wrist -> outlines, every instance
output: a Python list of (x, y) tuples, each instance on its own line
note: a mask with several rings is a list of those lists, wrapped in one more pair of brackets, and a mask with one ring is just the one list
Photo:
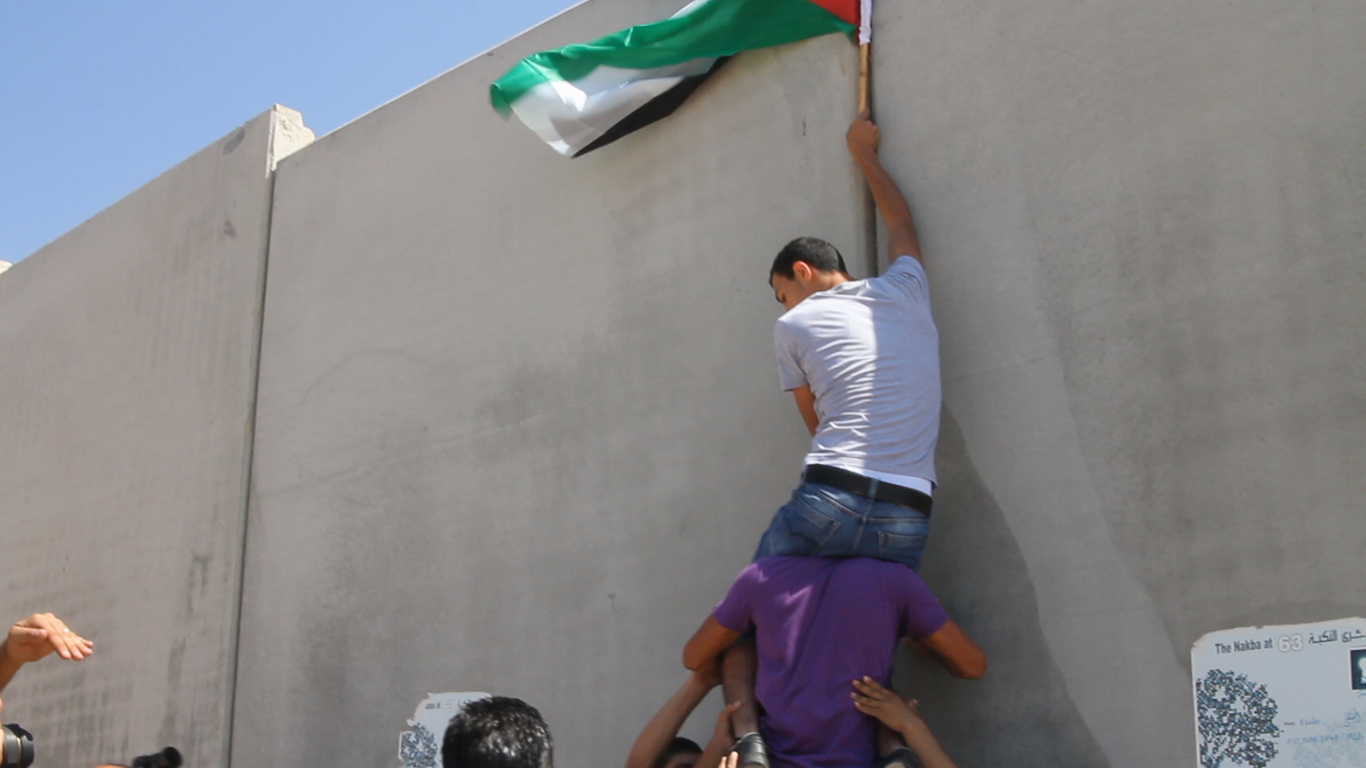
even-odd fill
[(915, 718), (903, 722), (900, 727), (896, 729), (909, 746), (921, 745), (925, 743), (927, 739), (933, 739), (932, 735), (927, 725), (921, 719)]
[(879, 161), (876, 149), (865, 147), (850, 147), (850, 151), (855, 161), (861, 165), (876, 165)]
[(10, 652), (8, 643), (8, 639), (0, 642), (0, 669), (7, 668), (18, 668), (24, 663), (15, 659)]

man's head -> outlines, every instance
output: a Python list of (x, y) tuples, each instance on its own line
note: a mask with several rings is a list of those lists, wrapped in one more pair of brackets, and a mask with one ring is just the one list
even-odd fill
[(468, 703), (450, 722), (443, 739), (442, 752), (442, 768), (552, 768), (553, 745), (549, 728), (537, 710), (519, 699), (504, 697), (492, 697)]
[(702, 754), (702, 749), (695, 741), (682, 737), (676, 737), (656, 760), (650, 768), (694, 768)]
[(802, 237), (789, 242), (776, 257), (771, 268), (769, 282), (774, 291), (775, 297), (786, 309), (790, 309), (812, 294), (850, 280), (843, 258), (835, 247), (822, 239), (811, 237)]

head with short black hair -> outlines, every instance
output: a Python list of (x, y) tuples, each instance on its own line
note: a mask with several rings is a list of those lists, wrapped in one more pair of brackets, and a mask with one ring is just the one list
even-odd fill
[(470, 702), (451, 720), (443, 738), (442, 751), (442, 768), (552, 768), (553, 743), (548, 726), (538, 711), (520, 699), (497, 696)]
[(850, 280), (843, 258), (835, 247), (822, 239), (811, 237), (800, 237), (789, 242), (777, 255), (770, 270), (769, 282), (779, 303), (789, 310), (811, 295)]
[(794, 264), (799, 261), (806, 263), (814, 270), (821, 272), (834, 272), (849, 276), (841, 254), (833, 245), (823, 239), (812, 237), (800, 237), (788, 242), (774, 259), (770, 272), (770, 283), (775, 274), (791, 280), (795, 279)]
[(675, 737), (661, 755), (656, 759), (650, 768), (694, 768), (702, 753), (701, 747), (693, 740), (682, 737)]

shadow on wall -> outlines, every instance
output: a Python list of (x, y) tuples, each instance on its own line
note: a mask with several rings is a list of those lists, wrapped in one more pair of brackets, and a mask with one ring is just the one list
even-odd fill
[(957, 681), (941, 668), (901, 648), (893, 682), (896, 690), (912, 693), (922, 702), (922, 713), (955, 761), (963, 765), (1007, 765), (1036, 768), (1109, 766), (1108, 761), (1074, 705), (1040, 628), (1034, 586), (1019, 548), (1001, 510), (973, 466), (961, 431), (951, 412), (944, 409), (936, 463), (940, 482), (930, 539), (921, 573), (952, 617), (983, 647), (991, 667), (982, 681)]

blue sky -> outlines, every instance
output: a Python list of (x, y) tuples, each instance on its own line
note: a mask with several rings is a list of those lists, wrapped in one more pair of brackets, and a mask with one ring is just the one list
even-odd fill
[(0, 0), (0, 260), (16, 262), (276, 102), (298, 109), (319, 136), (531, 26), (575, 4), (575, 0), (394, 0), (366, 3), (343, 0), (236, 0), (230, 3), (208, 0)]

